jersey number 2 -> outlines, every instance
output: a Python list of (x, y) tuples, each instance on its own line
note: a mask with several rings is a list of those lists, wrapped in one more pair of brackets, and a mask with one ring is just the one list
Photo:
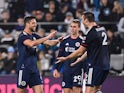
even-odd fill
[(107, 39), (107, 34), (104, 32), (102, 32), (102, 34), (103, 40), (102, 45), (107, 45), (108, 44)]

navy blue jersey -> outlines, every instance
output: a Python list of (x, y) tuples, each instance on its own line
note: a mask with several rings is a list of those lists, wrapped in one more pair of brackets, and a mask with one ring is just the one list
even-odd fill
[[(60, 44), (58, 57), (63, 57), (61, 56), (65, 57), (69, 55), (73, 52), (79, 48), (82, 42), (83, 37), (81, 36), (80, 36), (75, 39), (73, 39), (69, 36), (67, 36)], [(72, 63), (77, 60), (75, 59), (77, 58), (72, 58), (72, 59), (65, 62), (59, 63), (56, 65), (56, 69), (60, 70), (60, 69), (62, 66), (63, 64), (64, 70), (65, 71), (69, 71), (70, 72), (71, 71), (72, 72), (80, 70), (83, 66), (82, 67), (83, 63), (84, 62), (79, 62), (79, 63), (72, 67), (69, 65)]]
[(102, 69), (107, 69), (105, 70), (109, 69), (109, 64), (110, 66), (109, 59), (108, 44), (108, 39), (106, 31), (104, 27), (95, 26), (91, 28), (87, 33), (85, 40), (82, 41), (82, 46), (86, 47), (87, 49), (87, 53), (88, 57), (87, 60), (88, 66), (94, 67)]
[(28, 68), (32, 70), (33, 71), (37, 71), (38, 70), (37, 67), (37, 59), (36, 46), (32, 47), (27, 47), (29, 46), (24, 45), (24, 43), (23, 43), (26, 39), (35, 40), (40, 38), (41, 37), (36, 34), (34, 34), (30, 35), (24, 32), (22, 32), (19, 36), (17, 45), (18, 47), (19, 56), (17, 66), (17, 70), (19, 70), (23, 68)]

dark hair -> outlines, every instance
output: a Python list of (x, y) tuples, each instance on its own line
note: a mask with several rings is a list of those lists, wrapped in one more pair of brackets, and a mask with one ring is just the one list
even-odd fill
[(24, 18), (24, 24), (25, 26), (27, 22), (28, 23), (33, 19), (37, 19), (33, 16), (28, 16)]
[(9, 10), (6, 9), (2, 11), (1, 14), (5, 13), (9, 13)]
[(94, 22), (95, 20), (94, 14), (91, 12), (85, 12), (83, 13), (84, 19), (86, 19), (90, 22)]
[(84, 11), (81, 9), (77, 9), (76, 11), (80, 14), (82, 15)]
[(80, 21), (77, 19), (75, 19), (71, 22), (73, 23), (77, 23), (80, 28)]

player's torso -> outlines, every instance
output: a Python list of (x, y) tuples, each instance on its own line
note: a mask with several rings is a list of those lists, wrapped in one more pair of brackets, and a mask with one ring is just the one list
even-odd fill
[[(84, 37), (79, 36), (78, 38), (74, 39), (73, 39), (70, 37), (68, 37), (68, 38), (64, 40), (64, 56), (68, 56), (69, 55), (75, 51), (79, 48), (82, 42), (82, 38)], [(68, 71), (73, 70), (77, 70), (82, 68), (82, 63), (81, 61), (78, 65), (77, 63), (74, 67), (71, 67), (70, 64), (74, 62), (75, 61), (76, 61), (75, 57), (74, 59), (69, 60), (66, 62), (64, 62), (64, 70), (70, 70)]]
[(96, 39), (95, 37), (89, 45), (88, 44), (89, 47), (87, 49), (88, 57), (87, 61), (89, 66), (98, 67), (102, 69), (109, 69), (109, 59), (108, 44), (108, 39), (107, 34), (104, 28), (102, 27), (96, 28), (98, 27), (94, 27), (92, 31), (91, 30), (89, 34), (91, 34), (95, 33), (95, 35)]
[[(37, 57), (36, 50), (36, 46), (32, 47), (25, 46), (23, 43), (23, 35), (26, 35), (23, 33), (21, 34), (20, 35), (18, 41), (18, 47), (19, 55), (17, 69), (20, 69), (25, 67), (33, 69), (37, 69)], [(26, 34), (28, 38), (28, 39), (32, 40), (36, 40), (36, 37), (33, 35), (28, 35)]]

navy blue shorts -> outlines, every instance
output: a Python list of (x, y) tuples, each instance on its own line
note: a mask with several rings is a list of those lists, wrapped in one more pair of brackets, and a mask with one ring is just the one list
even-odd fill
[(33, 72), (29, 69), (27, 68), (23, 68), (25, 69), (22, 69), (18, 71), (17, 72), (17, 87), (20, 88), (26, 88), (27, 86), (28, 84), (30, 88), (33, 86), (43, 84), (43, 82), (42, 78), (39, 73), (39, 71)]
[(64, 71), (63, 74), (62, 87), (63, 88), (71, 88), (75, 86), (76, 87), (82, 87), (82, 78), (83, 74), (82, 76), (82, 71), (78, 71), (74, 72), (73, 73), (68, 71)]
[(106, 79), (109, 72), (109, 70), (105, 70), (96, 68), (90, 68), (85, 72), (87, 73), (86, 82), (86, 86), (91, 86), (91, 87), (95, 86), (99, 86), (102, 85), (105, 80)]

